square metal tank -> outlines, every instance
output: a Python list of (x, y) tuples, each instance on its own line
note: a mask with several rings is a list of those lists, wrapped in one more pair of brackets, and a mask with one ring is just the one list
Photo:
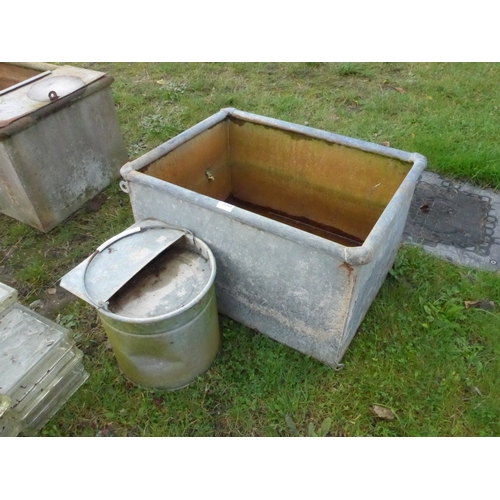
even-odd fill
[(122, 188), (129, 193), (135, 219), (156, 218), (171, 224), (187, 228), (210, 245), (216, 258), (218, 269), (216, 288), (219, 310), (226, 315), (332, 367), (337, 367), (394, 261), (399, 245), (416, 183), (427, 162), (423, 156), (327, 132), (228, 108), (223, 110), (121, 168)]
[(127, 160), (127, 153), (119, 127), (110, 89), (113, 78), (104, 73), (68, 66), (59, 66), (40, 63), (0, 63), (0, 212), (45, 232), (50, 230), (109, 185), (111, 181), (119, 177), (119, 169)]

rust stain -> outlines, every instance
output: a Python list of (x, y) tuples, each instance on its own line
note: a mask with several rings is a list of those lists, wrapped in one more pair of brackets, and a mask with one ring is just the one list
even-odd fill
[(354, 270), (354, 269), (349, 263), (345, 262), (344, 263), (339, 266), (339, 267), (347, 269), (348, 274), (348, 278), (350, 279)]
[(288, 225), (308, 232), (343, 245), (351, 247), (363, 245), (363, 241), (355, 236), (349, 234), (334, 227), (325, 225), (303, 217), (298, 217), (276, 210), (266, 207), (259, 206), (251, 203), (243, 201), (231, 195), (224, 201), (230, 204)]

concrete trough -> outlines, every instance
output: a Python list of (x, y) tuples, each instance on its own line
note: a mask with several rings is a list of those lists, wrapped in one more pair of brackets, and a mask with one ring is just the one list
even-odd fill
[(127, 153), (119, 127), (110, 89), (113, 78), (104, 73), (68, 66), (61, 66), (39, 63), (0, 63), (0, 212), (46, 233), (109, 185), (111, 181), (119, 177), (119, 169), (127, 160)]
[(210, 246), (218, 263), (216, 288), (219, 310), (226, 315), (332, 367), (337, 367), (392, 265), (398, 249), (416, 183), (427, 162), (422, 156), (327, 132), (228, 108), (221, 111), (121, 168), (122, 188), (129, 193), (135, 219), (156, 218), (172, 225), (186, 227)]

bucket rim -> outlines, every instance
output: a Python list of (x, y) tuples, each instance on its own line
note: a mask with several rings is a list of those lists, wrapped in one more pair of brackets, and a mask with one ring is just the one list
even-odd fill
[(191, 249), (198, 249), (199, 246), (208, 256), (208, 260), (210, 268), (210, 275), (205, 285), (199, 293), (190, 301), (181, 307), (175, 310), (162, 315), (147, 317), (131, 317), (118, 314), (101, 307), (94, 306), (100, 314), (102, 314), (108, 318), (124, 323), (135, 324), (150, 324), (159, 323), (176, 317), (181, 315), (192, 308), (197, 304), (202, 301), (204, 297), (208, 294), (215, 281), (216, 273), (216, 261), (213, 253), (206, 243), (194, 236), (195, 245), (191, 245)]

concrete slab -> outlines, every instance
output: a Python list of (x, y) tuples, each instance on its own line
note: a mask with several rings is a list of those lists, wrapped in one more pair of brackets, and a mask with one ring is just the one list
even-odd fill
[(457, 182), (440, 176), (431, 172), (424, 172), (417, 185), (410, 209), (403, 237), (405, 243), (421, 246), (426, 251), (456, 264), (493, 271), (500, 271), (500, 192), (484, 190), (463, 182)]

